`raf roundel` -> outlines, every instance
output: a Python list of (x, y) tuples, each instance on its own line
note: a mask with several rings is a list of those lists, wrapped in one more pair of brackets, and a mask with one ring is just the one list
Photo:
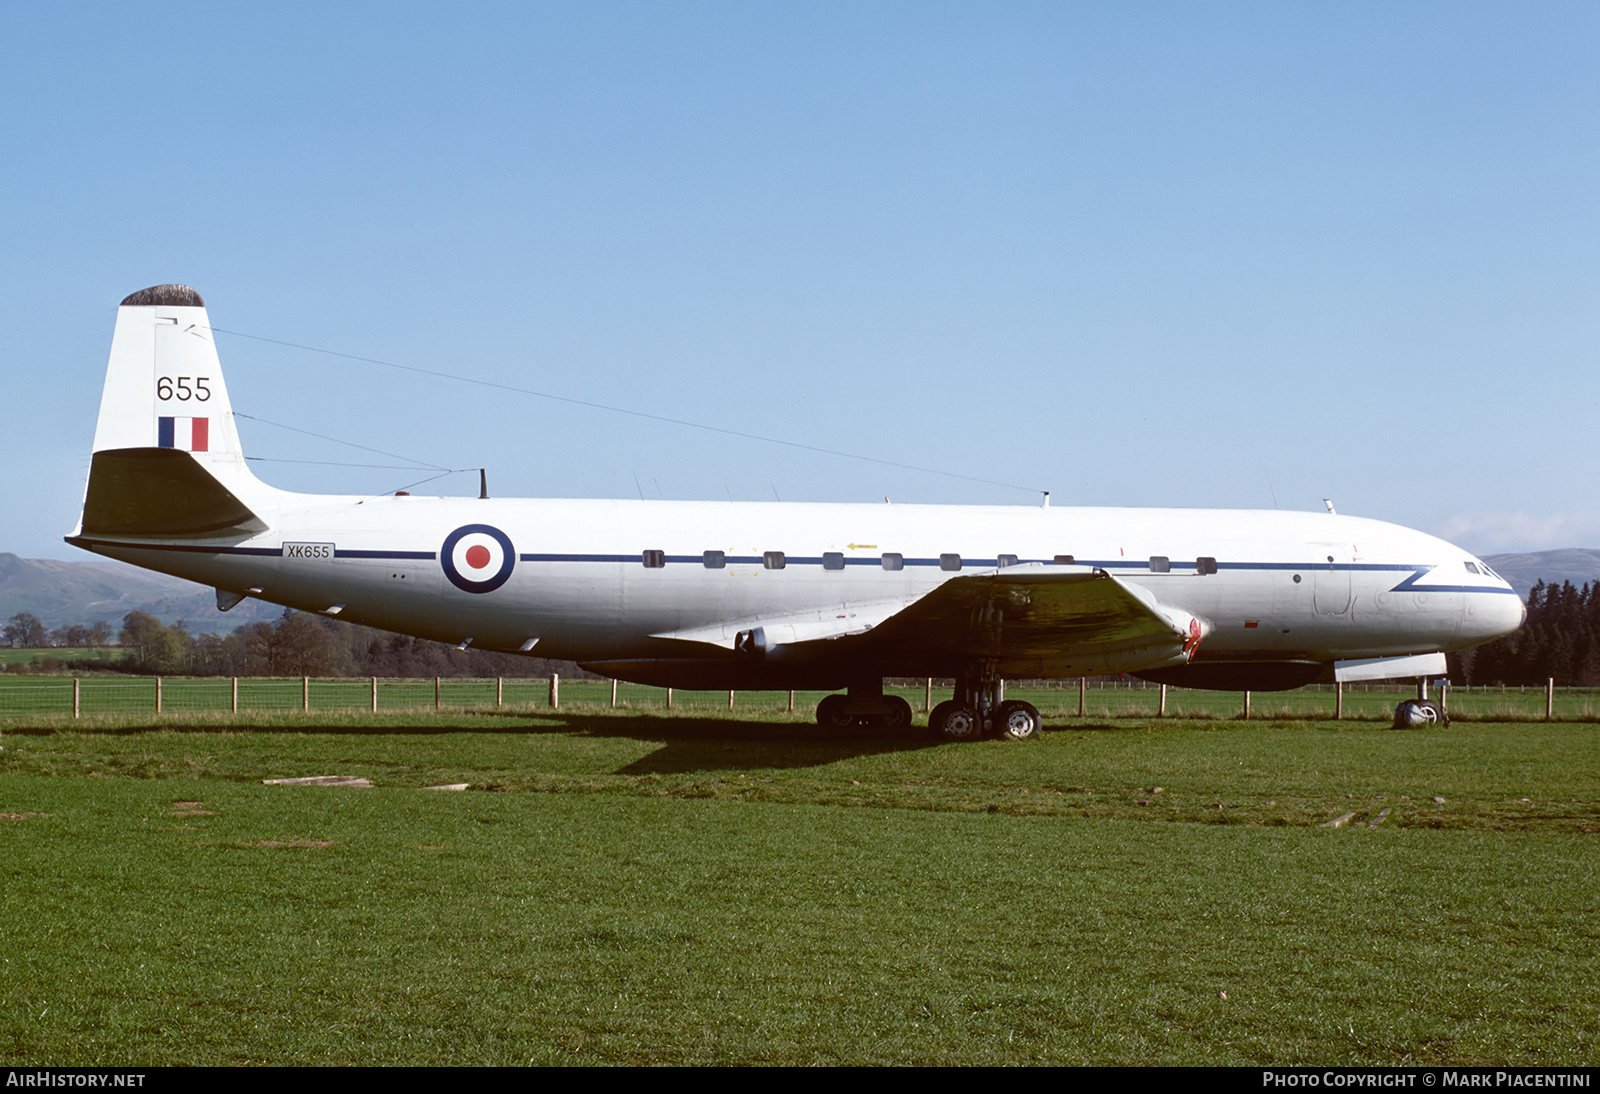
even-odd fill
[(505, 533), (489, 525), (476, 524), (459, 527), (445, 538), (440, 555), (442, 566), (447, 577), (457, 588), (470, 593), (489, 593), (504, 584), (513, 570), (516, 556), (511, 540)]

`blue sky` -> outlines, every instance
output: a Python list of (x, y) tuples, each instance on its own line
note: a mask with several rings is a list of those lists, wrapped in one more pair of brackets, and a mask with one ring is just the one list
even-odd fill
[[(450, 468), (487, 466), (494, 494), (1025, 504), (1048, 488), (1057, 504), (1320, 509), (1321, 503), (1431, 531), (1479, 553), (1600, 544), (1594, 457), (1600, 432), (1600, 8), (1590, 4), (584, 4), (559, 5), (13, 5), (0, 12), (0, 227), (2, 423), (12, 448), (0, 548), (31, 557), (88, 558), (61, 543), (77, 515), (116, 302), (144, 285), (182, 281), (203, 293), (216, 327), (942, 471), (941, 475), (738, 438), (221, 335), (217, 339), (248, 453), (260, 475), (284, 488), (351, 493), (391, 491), (428, 473), (330, 464), (397, 462), (261, 420)], [(475, 472), (421, 488), (475, 494)]]

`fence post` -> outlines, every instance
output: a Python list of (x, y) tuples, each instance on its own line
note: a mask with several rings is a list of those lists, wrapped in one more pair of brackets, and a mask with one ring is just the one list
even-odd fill
[(610, 705), (613, 709), (617, 707), (618, 703), (618, 691), (619, 683), (617, 679), (613, 678), (611, 682), (611, 688)]
[(162, 680), (159, 676), (155, 678), (155, 714), (162, 714)]
[(238, 679), (236, 676), (231, 678), (230, 700), (231, 704), (231, 711), (236, 714), (238, 711)]
[(1335, 707), (1334, 720), (1342, 720), (1343, 696), (1343, 682), (1336, 682), (1335, 699)]
[(309, 677), (307, 676), (302, 678), (302, 708), (304, 713), (309, 713)]
[(548, 701), (550, 709), (559, 709), (559, 674), (553, 671), (550, 676), (549, 685), (549, 694)]
[(1087, 681), (1087, 677), (1080, 677), (1078, 716), (1081, 718), (1086, 716), (1086, 701)]
[(1167, 706), (1167, 685), (1162, 683), (1159, 687), (1159, 698), (1158, 717), (1165, 717)]
[(735, 699), (735, 691), (731, 688), (728, 693), (728, 710), (731, 711), (734, 709)]
[(73, 684), (73, 717), (76, 719), (80, 717), (80, 680), (74, 677)]
[(929, 713), (931, 710), (932, 678), (930, 677), (925, 679), (925, 692), (923, 713)]
[(788, 693), (788, 705), (787, 709), (791, 714), (794, 710), (795, 698), (795, 692), (792, 688)]
[(436, 676), (434, 681), (435, 687), (435, 710), (441, 709), (441, 687), (440, 678)]
[(666, 690), (666, 705), (668, 709), (672, 709), (673, 705), (673, 689), (669, 687)]
[(378, 713), (378, 678), (374, 675), (371, 679), (371, 693), (370, 697), (371, 705), (371, 713)]
[(496, 707), (499, 708), (503, 706), (503, 677), (496, 677)]
[(1251, 694), (1249, 690), (1243, 691), (1243, 707), (1242, 720), (1249, 720), (1251, 712)]
[(1546, 691), (1546, 704), (1545, 721), (1553, 720), (1554, 677), (1547, 678)]

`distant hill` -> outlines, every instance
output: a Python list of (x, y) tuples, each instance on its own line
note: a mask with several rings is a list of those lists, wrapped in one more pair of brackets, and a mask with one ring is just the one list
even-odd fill
[(1600, 582), (1600, 550), (1575, 548), (1526, 553), (1485, 556), (1484, 560), (1513, 586), (1525, 601), (1529, 591), (1537, 581), (1542, 580), (1548, 584), (1560, 584), (1567, 581), (1580, 588), (1587, 582)]
[(224, 635), (242, 624), (279, 617), (283, 608), (249, 599), (224, 615), (216, 609), (214, 592), (208, 587), (112, 561), (71, 561), (24, 559), (10, 553), (0, 553), (0, 622), (19, 612), (32, 612), (50, 629), (105, 620), (118, 630), (126, 613), (143, 610), (170, 624), (182, 618), (191, 633), (215, 632)]

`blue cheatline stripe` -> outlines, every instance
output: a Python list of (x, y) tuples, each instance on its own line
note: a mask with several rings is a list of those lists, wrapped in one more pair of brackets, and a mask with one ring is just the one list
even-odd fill
[(179, 544), (158, 544), (80, 537), (67, 537), (67, 542), (80, 547), (106, 546), (151, 551), (161, 551), (248, 556), (274, 557), (281, 556), (281, 547), (247, 547)]
[(158, 447), (165, 448), (175, 448), (175, 417), (161, 416), (158, 419)]
[[(1218, 570), (1314, 573), (1314, 571), (1402, 572), (1408, 575), (1388, 592), (1478, 593), (1516, 595), (1514, 588), (1467, 585), (1422, 585), (1417, 583), (1437, 568), (1434, 564), (1227, 562), (1218, 561)], [(281, 547), (247, 547), (144, 543), (79, 537), (68, 542), (148, 550), (250, 556), (281, 556)], [(642, 552), (626, 554), (563, 553), (523, 553), (517, 558), (523, 562), (642, 564)], [(438, 559), (435, 551), (335, 550), (335, 558), (426, 561)], [(1075, 566), (1102, 569), (1124, 577), (1158, 576), (1123, 559), (1111, 560), (1080, 560)], [(786, 567), (822, 566), (825, 560), (820, 556), (787, 556)], [(997, 569), (998, 559), (963, 558), (963, 569)], [(703, 566), (703, 555), (667, 555), (668, 564)], [(725, 565), (765, 565), (763, 556), (725, 556)], [(904, 558), (904, 567), (940, 567), (939, 558)], [(880, 558), (846, 557), (845, 564), (875, 568), (882, 567)], [(1173, 570), (1195, 570), (1195, 563), (1172, 562)], [(1017, 565), (1031, 563), (1054, 564), (1049, 559), (1021, 559)]]
[[(1432, 564), (1292, 562), (1217, 562), (1218, 570), (1272, 572), (1386, 572), (1407, 574), (1405, 579), (1388, 591), (1487, 593), (1516, 595), (1510, 587), (1489, 587), (1470, 585), (1429, 586), (1416, 583), (1438, 567)], [(642, 552), (626, 554), (575, 553), (525, 553), (518, 556), (521, 562), (642, 564)], [(1111, 559), (1077, 559), (1073, 567), (1102, 569), (1122, 577), (1162, 576), (1147, 570), (1148, 563), (1125, 558)], [(846, 556), (845, 566), (881, 569), (881, 556)], [(998, 569), (999, 558), (962, 558), (962, 569)], [(763, 556), (724, 555), (724, 566), (743, 565), (764, 566)], [(703, 566), (703, 554), (664, 556), (667, 564)], [(820, 556), (786, 556), (786, 566), (823, 566), (825, 560)], [(938, 557), (904, 557), (902, 566), (936, 568), (942, 565)], [(1194, 561), (1171, 560), (1171, 573), (1195, 572), (1199, 565)], [(1031, 564), (1055, 565), (1053, 558), (1019, 558), (1016, 566)]]
[(335, 549), (335, 558), (383, 559), (394, 560), (431, 560), (437, 558), (437, 552), (427, 551), (389, 551), (367, 550), (345, 550)]
[[(261, 557), (278, 557), (282, 555), (282, 547), (250, 547), (215, 545), (175, 544), (161, 544), (69, 536), (68, 542), (83, 546), (105, 546), (144, 550)], [(421, 551), (336, 550), (334, 557), (391, 560), (433, 560), (437, 558), (437, 552)]]

